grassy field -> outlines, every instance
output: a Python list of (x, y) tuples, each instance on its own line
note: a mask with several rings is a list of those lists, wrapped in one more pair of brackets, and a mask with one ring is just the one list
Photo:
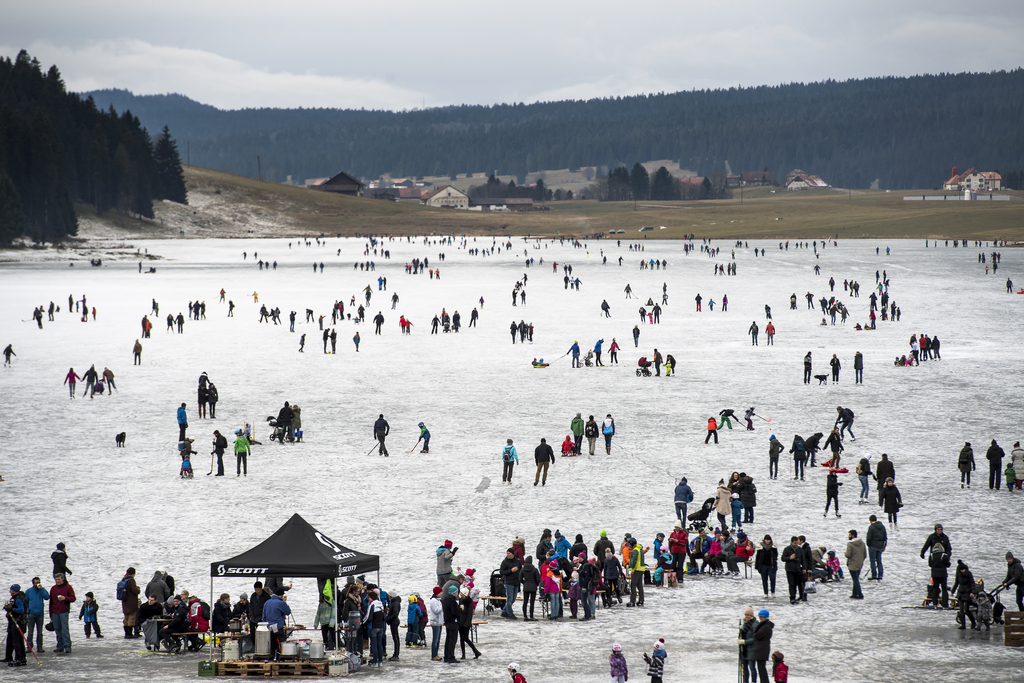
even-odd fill
[[(677, 239), (686, 234), (719, 239), (820, 239), (825, 237), (856, 238), (1002, 239), (1024, 242), (1024, 193), (1011, 191), (1012, 201), (990, 202), (903, 201), (903, 196), (921, 192), (808, 190), (799, 192), (753, 188), (730, 200), (690, 202), (615, 202), (576, 201), (547, 203), (550, 210), (519, 214), (457, 211), (343, 196), (246, 178), (195, 167), (185, 168), (190, 206), (160, 202), (156, 207), (156, 221), (90, 215), (88, 207), (79, 207), (83, 237), (126, 238), (165, 237), (224, 237), (374, 233), (407, 234), (547, 235), (584, 236), (621, 229), (627, 231), (617, 239)], [(638, 233), (641, 226), (654, 226), (654, 232)]]

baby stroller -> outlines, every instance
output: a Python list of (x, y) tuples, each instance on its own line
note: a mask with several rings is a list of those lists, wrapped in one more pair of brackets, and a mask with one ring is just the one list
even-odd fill
[(278, 442), (283, 444), (285, 440), (286, 431), (284, 427), (278, 425), (277, 419), (273, 416), (269, 416), (265, 419), (273, 430), (270, 437), (271, 441), (277, 440)]
[(643, 356), (638, 359), (638, 368), (636, 371), (636, 375), (639, 377), (648, 377), (653, 376), (649, 368), (653, 364), (648, 361), (646, 357)]
[(586, 367), (592, 367), (594, 363), (593, 362), (594, 354), (593, 350), (588, 350), (588, 351), (584, 358), (584, 363)]
[(708, 527), (707, 520), (714, 508), (716, 499), (712, 497), (705, 500), (700, 509), (686, 516), (691, 523), (688, 528), (690, 531), (698, 533)]
[[(503, 580), (500, 574), (500, 569), (494, 569), (489, 578), (489, 595), (496, 597), (505, 595)], [(501, 610), (504, 606), (504, 601), (500, 600), (488, 599), (485, 604), (485, 611), (489, 613), (496, 609)]]

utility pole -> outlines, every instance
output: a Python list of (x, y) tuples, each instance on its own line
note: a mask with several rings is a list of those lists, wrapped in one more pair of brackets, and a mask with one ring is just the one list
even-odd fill
[(258, 169), (258, 179), (262, 181), (261, 164), (259, 155), (257, 155)]
[(188, 139), (186, 143), (187, 147), (187, 160), (186, 165), (190, 165), (190, 142)]

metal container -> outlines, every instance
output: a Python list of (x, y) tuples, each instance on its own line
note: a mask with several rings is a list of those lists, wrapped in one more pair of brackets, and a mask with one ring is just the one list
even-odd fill
[(267, 622), (260, 622), (257, 627), (255, 637), (255, 656), (270, 656), (271, 652), (271, 636)]
[(236, 633), (241, 632), (243, 628), (242, 621), (239, 619), (231, 619), (228, 623), (228, 632)]
[(240, 642), (236, 639), (232, 639), (225, 642), (222, 647), (223, 661), (238, 661), (240, 658)]
[(298, 644), (294, 642), (288, 642), (286, 641), (281, 643), (281, 649), (280, 654), (284, 656), (294, 656), (298, 654)]
[(361, 663), (358, 655), (350, 654), (332, 655), (328, 662), (328, 674), (331, 676), (344, 676), (358, 671), (360, 667)]
[(310, 660), (323, 660), (325, 657), (325, 647), (323, 643), (318, 643), (314, 642), (309, 644), (309, 650), (308, 655)]

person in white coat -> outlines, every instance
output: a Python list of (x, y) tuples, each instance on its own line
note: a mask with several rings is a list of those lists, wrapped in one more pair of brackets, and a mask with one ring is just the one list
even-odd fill
[(428, 623), (432, 631), (431, 658), (435, 661), (440, 661), (439, 650), (443, 628), (443, 607), (440, 599), (441, 589), (440, 585), (433, 588), (433, 594), (428, 604)]
[(1016, 474), (1016, 488), (1019, 490), (1022, 486), (1022, 482), (1024, 482), (1024, 449), (1022, 449), (1019, 441), (1014, 443), (1014, 447), (1010, 455), (1013, 468)]

